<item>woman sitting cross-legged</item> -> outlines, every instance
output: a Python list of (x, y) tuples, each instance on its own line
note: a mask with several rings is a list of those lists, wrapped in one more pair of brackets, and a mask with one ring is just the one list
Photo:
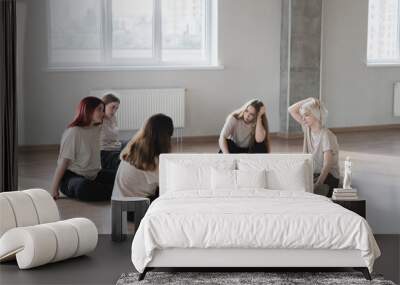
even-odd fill
[(311, 153), (313, 158), (314, 172), (314, 191), (321, 189), (321, 185), (327, 185), (329, 189), (327, 195), (327, 196), (331, 198), (334, 188), (338, 187), (340, 174), (338, 161), (339, 155), (339, 148), (336, 136), (331, 131), (325, 127), (327, 116), (327, 111), (321, 103), (320, 101), (314, 98), (309, 98), (296, 103), (289, 107), (288, 111), (295, 120), (301, 124), (304, 134), (304, 138), (303, 151), (306, 153)]
[(228, 116), (221, 132), (219, 139), (220, 153), (270, 153), (270, 145), (268, 123), (265, 111), (265, 106), (260, 100), (255, 99), (248, 102), (239, 109), (240, 110), (235, 111)]
[(157, 114), (150, 117), (140, 131), (134, 136), (121, 153), (121, 162), (118, 168), (113, 191), (113, 196), (120, 197), (149, 197), (151, 201), (158, 197), (158, 167), (159, 155), (162, 153), (169, 153), (171, 150), (171, 137), (173, 133), (173, 122), (171, 118), (163, 114)]
[(52, 184), (52, 192), (55, 199), (59, 198), (59, 190), (67, 196), (73, 198), (85, 201), (93, 201), (110, 200), (115, 177), (115, 171), (101, 169), (100, 154), (100, 138), (101, 126), (104, 115), (104, 104), (101, 99), (94, 97), (86, 97), (80, 101), (76, 117), (69, 125), (62, 136), (58, 161)]

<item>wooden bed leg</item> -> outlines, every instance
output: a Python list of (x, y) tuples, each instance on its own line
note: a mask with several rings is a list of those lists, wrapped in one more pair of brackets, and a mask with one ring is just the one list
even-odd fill
[(148, 270), (146, 267), (143, 272), (139, 274), (138, 281), (142, 281), (145, 277), (146, 274)]
[(362, 272), (366, 280), (372, 280), (371, 276), (367, 267), (358, 267), (353, 269), (356, 269), (354, 270), (360, 271)]

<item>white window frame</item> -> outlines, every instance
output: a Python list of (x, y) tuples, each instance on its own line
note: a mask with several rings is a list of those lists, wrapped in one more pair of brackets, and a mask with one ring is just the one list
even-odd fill
[[(366, 61), (366, 65), (369, 67), (399, 67), (400, 65), (400, 20), (398, 21), (397, 32), (397, 40), (399, 41), (398, 45), (399, 53), (399, 58), (396, 59), (398, 60), (370, 60), (368, 57), (368, 47), (369, 41), (368, 43), (369, 35), (369, 22), (370, 18), (369, 4), (369, 0), (368, 1), (368, 10), (367, 35), (366, 56), (365, 54)], [(400, 0), (399, 1), (398, 9), (397, 14), (397, 16), (400, 17)]]
[(98, 63), (68, 62), (62, 63), (55, 63), (51, 61), (52, 44), (51, 43), (51, 13), (50, 4), (51, 0), (47, 0), (47, 14), (48, 66), (48, 71), (56, 71), (97, 70), (101, 71), (114, 70), (185, 70), (198, 69), (203, 70), (212, 69), (223, 69), (218, 60), (218, 28), (217, 26), (218, 22), (217, 18), (218, 0), (205, 0), (205, 35), (206, 59), (204, 60), (186, 62), (172, 61), (162, 61), (162, 38), (161, 15), (161, 0), (153, 0), (153, 57), (141, 59), (123, 58), (112, 58), (112, 0), (101, 0), (101, 30), (102, 35), (101, 54), (102, 61)]

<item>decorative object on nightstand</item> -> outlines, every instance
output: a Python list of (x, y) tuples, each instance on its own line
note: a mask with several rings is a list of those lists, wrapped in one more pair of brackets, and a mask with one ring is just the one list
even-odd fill
[(347, 156), (345, 161), (344, 164), (345, 173), (344, 176), (343, 188), (346, 189), (351, 189), (352, 169), (352, 163), (349, 156)]
[(334, 188), (333, 194), (332, 196), (332, 200), (359, 200), (358, 192), (357, 189), (348, 189), (338, 188)]
[(333, 200), (357, 200), (359, 199), (357, 189), (353, 189), (351, 186), (352, 174), (352, 163), (350, 159), (350, 157), (346, 157), (346, 159), (344, 163), (344, 167), (345, 171), (344, 175), (343, 188), (334, 188), (333, 194), (332, 197)]
[(340, 199), (332, 199), (333, 202), (340, 205), (345, 208), (356, 213), (364, 218), (366, 218), (366, 200), (360, 199), (351, 199), (353, 200), (346, 199), (348, 200)]

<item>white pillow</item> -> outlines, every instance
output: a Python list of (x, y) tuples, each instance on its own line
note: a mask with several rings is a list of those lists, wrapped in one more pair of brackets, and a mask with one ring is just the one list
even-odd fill
[(200, 172), (204, 172), (204, 169), (194, 168), (185, 167), (184, 165), (174, 163), (170, 163), (168, 171), (170, 175), (168, 177), (168, 188), (174, 191), (182, 191), (191, 189), (195, 189), (199, 188), (200, 182), (199, 176), (201, 176)]
[(236, 189), (236, 170), (224, 169), (220, 169), (212, 168), (211, 171), (211, 189), (215, 190), (220, 189), (227, 189), (232, 190)]
[(303, 160), (277, 159), (238, 159), (238, 170), (255, 170), (266, 169), (267, 177), (267, 188), (275, 190), (304, 191), (312, 191), (312, 174), (307, 162)]
[(181, 191), (197, 189), (211, 189), (211, 168), (222, 169), (231, 170), (235, 168), (235, 160), (197, 160), (183, 159), (168, 162), (167, 167), (167, 179), (166, 184), (168, 191)]
[(226, 189), (235, 190), (243, 188), (266, 188), (266, 170), (235, 170), (217, 169), (213, 168), (211, 171), (211, 189), (215, 190), (222, 189)]
[(266, 175), (267, 173), (265, 169), (261, 169), (263, 170), (236, 170), (236, 176), (237, 188), (267, 188), (267, 177)]

